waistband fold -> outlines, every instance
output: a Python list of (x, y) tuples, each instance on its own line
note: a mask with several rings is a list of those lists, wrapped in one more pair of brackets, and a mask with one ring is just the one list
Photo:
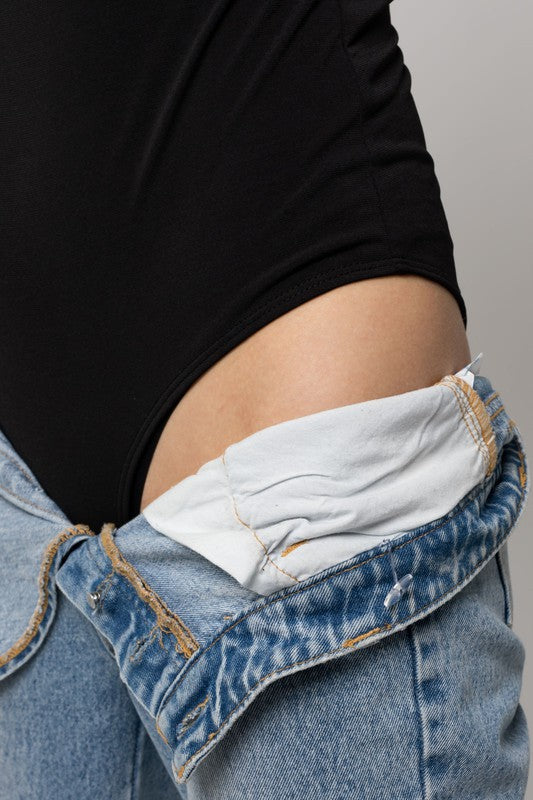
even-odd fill
[(194, 475), (188, 476), (145, 507), (142, 514), (154, 529), (199, 553), (253, 591), (266, 596), (370, 548), (386, 538), (393, 539), (450, 511), (469, 491), (493, 471), (497, 453), (494, 435), (485, 405), (473, 386), (481, 354), (454, 375), (448, 375), (429, 387), (326, 410), (269, 426), (227, 447), (222, 455), (203, 464)]

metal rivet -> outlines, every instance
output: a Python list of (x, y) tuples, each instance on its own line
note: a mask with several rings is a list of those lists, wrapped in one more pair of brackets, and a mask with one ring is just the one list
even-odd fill
[(90, 607), (94, 610), (96, 610), (98, 604), (101, 598), (101, 594), (98, 590), (94, 592), (87, 593), (87, 601)]

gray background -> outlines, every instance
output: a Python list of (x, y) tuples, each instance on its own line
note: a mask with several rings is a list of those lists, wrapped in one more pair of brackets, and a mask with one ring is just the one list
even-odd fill
[[(533, 93), (532, 89), (533, 67), (533, 4), (528, 0), (400, 0), (391, 3), (391, 17), (399, 35), (399, 44), (412, 77), (412, 90), (441, 187), (441, 193), (454, 243), (458, 281), (468, 309), (468, 335), (472, 357), (482, 350), (481, 370), (499, 391), (509, 415), (515, 420), (524, 437), (529, 469), (533, 479), (533, 420), (531, 394), (533, 390), (530, 354), (533, 341), (532, 315), (533, 277), (531, 246), (533, 227)], [(514, 610), (514, 627), (527, 649), (522, 699), (533, 743), (533, 628), (531, 621), (533, 558), (533, 491), (519, 522), (510, 535), (509, 548)], [(527, 800), (533, 800), (533, 771), (528, 782)]]

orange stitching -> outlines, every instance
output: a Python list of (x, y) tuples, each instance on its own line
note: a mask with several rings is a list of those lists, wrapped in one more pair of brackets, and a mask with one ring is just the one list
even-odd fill
[[(454, 392), (465, 413), (465, 421), (468, 425), (477, 444), (486, 459), (487, 454), (484, 450), (484, 441), (479, 430), (472, 419), (472, 410), (458, 378), (454, 382), (451, 383), (450, 388), (454, 387)], [(447, 378), (453, 378), (456, 377), (452, 375)]]
[(386, 624), (386, 625), (382, 627), (378, 627), (371, 630), (352, 639), (346, 640), (342, 645), (343, 648), (350, 647), (356, 643), (382, 630), (389, 629), (392, 627), (390, 624)]
[[(251, 532), (264, 551), (267, 559), (276, 569), (290, 578), (296, 583), (300, 582), (299, 579), (294, 576), (276, 564), (276, 563), (270, 556), (265, 545), (256, 532), (246, 523), (239, 516), (236, 506), (235, 499), (232, 492), (231, 495), (233, 506), (233, 512), (238, 521)], [(228, 481), (228, 485), (231, 490), (231, 485), (225, 459), (225, 453), (224, 453), (221, 460), (225, 468)]]
[(4, 653), (0, 655), (0, 667), (4, 666), (23, 651), (35, 636), (44, 617), (49, 601), (48, 582), (50, 570), (53, 560), (59, 548), (64, 541), (77, 535), (84, 534), (92, 536), (96, 535), (87, 525), (79, 524), (78, 525), (64, 529), (49, 543), (44, 552), (38, 577), (39, 595), (38, 601), (30, 619), (28, 626), (24, 632), (14, 644)]
[(473, 425), (466, 412), (467, 405), (465, 405), (465, 398), (457, 387), (449, 382), (448, 379), (444, 379), (439, 383), (451, 389), (457, 401), (466, 427), (483, 456), (482, 445), (482, 440), (478, 432)]
[(487, 459), (487, 455), (482, 448), (482, 440), (480, 435), (473, 425), (471, 420), (468, 416), (466, 412), (468, 405), (464, 396), (459, 389), (454, 384), (450, 383), (449, 378), (452, 376), (448, 376), (438, 383), (451, 389), (458, 403), (465, 426), (469, 432), (485, 461)]
[[(253, 609), (224, 630), (203, 650), (202, 655), (208, 652), (216, 643), (220, 639), (235, 627), (245, 620), (250, 616), (260, 612), (268, 606), (285, 600), (299, 593), (310, 589), (329, 579), (357, 569), (378, 558), (382, 558), (388, 554), (386, 551), (375, 555), (359, 563), (325, 576), (310, 585), (295, 589), (287, 595), (272, 599), (258, 608)], [(474, 498), (464, 505), (460, 504), (458, 508), (453, 514), (437, 525), (411, 539), (401, 544), (394, 547), (393, 553), (434, 532), (447, 524), (464, 510), (468, 505), (472, 505), (474, 501), (481, 492), (480, 488), (476, 493)], [(188, 673), (186, 671), (175, 685), (172, 694), (175, 694), (176, 690), (186, 677)], [(159, 714), (161, 714), (169, 700), (171, 695), (166, 700), (162, 705)], [(518, 447), (520, 451), (520, 445)]]
[[(481, 398), (475, 390), (465, 381), (453, 375), (449, 375), (441, 382), (452, 387), (453, 383), (460, 389), (464, 399), (469, 407), (469, 409), (477, 421), (480, 430), (477, 434), (478, 440), (480, 435), (486, 449), (484, 454), (484, 458), (488, 457), (487, 476), (492, 473), (496, 465), (498, 453), (495, 438), (494, 430), (491, 423), (491, 419)], [(501, 409), (505, 408), (502, 404)]]
[(490, 417), (490, 420), (492, 420), (499, 414), (503, 411), (504, 407), (502, 404)]
[(292, 544), (285, 548), (281, 554), (281, 558), (287, 556), (291, 552), (300, 546), (308, 542), (310, 540), (303, 540)]
[[(477, 417), (476, 417), (464, 392), (463, 392), (460, 386), (458, 390), (459, 394), (459, 398), (462, 404), (468, 419), (471, 425), (476, 437), (480, 451), (487, 462), (489, 461), (487, 447), (482, 435), (480, 428), (476, 426)], [(473, 415), (475, 419), (471, 419)]]
[(174, 614), (159, 596), (151, 589), (147, 583), (132, 565), (126, 560), (113, 540), (112, 532), (115, 528), (114, 523), (105, 523), (100, 534), (102, 545), (114, 569), (131, 583), (140, 598), (149, 605), (156, 615), (157, 625), (162, 633), (172, 633), (176, 640), (175, 649), (187, 659), (198, 649), (199, 645), (191, 632), (178, 615)]
[[(353, 571), (378, 558), (383, 558), (388, 552), (383, 552), (369, 558), (364, 561), (333, 573), (322, 578), (309, 586), (296, 589), (290, 593), (291, 597), (301, 592), (316, 586), (332, 577), (336, 577), (350, 571)], [(253, 614), (258, 613), (269, 605), (283, 601), (287, 596), (273, 599), (257, 609), (253, 609), (226, 629), (208, 645), (202, 653), (205, 653), (221, 638), (236, 626)], [(454, 514), (441, 524), (394, 548), (394, 552), (435, 531), (444, 526), (456, 516), (464, 510), (460, 508)], [(184, 675), (176, 685), (175, 689), (185, 677)]]
[(499, 396), (499, 392), (498, 391), (494, 391), (493, 393), (486, 398), (484, 402), (485, 406), (488, 406), (492, 400)]
[(159, 725), (157, 718), (155, 720), (155, 727), (157, 732), (167, 745), (169, 745), (168, 739), (166, 737), (162, 731)]
[[(178, 777), (181, 778), (188, 763), (193, 759), (207, 746), (209, 742), (223, 726), (228, 719), (233, 713), (246, 699), (251, 692), (262, 682), (267, 678), (273, 675), (299, 665), (315, 661), (319, 658), (325, 655), (330, 655), (341, 650), (347, 646), (346, 643), (341, 646), (304, 660), (298, 661), (273, 671), (264, 676), (258, 681), (250, 689), (239, 702), (226, 716), (222, 721), (216, 730), (211, 733), (204, 744), (187, 759), (177, 772)], [(495, 553), (493, 551), (490, 556), (483, 561), (482, 559), (470, 572), (466, 574), (463, 580), (453, 586), (446, 592), (420, 607), (413, 613), (397, 621), (394, 627), (398, 627), (403, 622), (407, 621), (429, 606), (442, 599), (452, 592), (459, 586), (463, 584), (475, 571), (479, 572), (483, 565), (489, 561)], [(386, 629), (393, 629), (392, 625), (387, 625), (383, 627), (374, 629), (353, 640), (356, 641)], [(520, 507), (523, 503), (524, 493), (522, 490), (521, 495), (521, 502)], [(506, 536), (500, 544), (507, 540)]]
[[(489, 416), (486, 408), (478, 393), (465, 381), (461, 381), (472, 410), (477, 419), (480, 426), (482, 436), (488, 451), (489, 457), (489, 465), (488, 476), (492, 473), (496, 465), (498, 454), (495, 438), (495, 432), (492, 426), (491, 421), (496, 415)], [(504, 409), (504, 405), (502, 404), (499, 412)]]
[[(322, 578), (309, 586), (305, 586), (294, 590), (288, 595), (273, 599), (261, 607), (253, 609), (219, 634), (202, 652), (202, 656), (231, 630), (250, 616), (260, 612), (269, 605), (280, 602), (299, 593), (313, 588), (323, 582), (337, 576), (356, 569), (378, 558), (384, 557), (387, 553), (379, 553), (360, 563), (343, 569)], [(440, 524), (399, 545), (394, 548), (394, 552), (434, 532), (450, 522), (454, 517), (463, 512), (466, 507), (473, 504), (478, 495), (481, 493), (481, 488), (470, 501), (464, 505), (461, 504), (455, 512)], [(174, 686), (173, 690), (162, 704), (157, 716), (160, 716), (171, 697), (175, 694), (177, 689), (187, 676), (189, 670), (186, 670)], [(519, 453), (523, 452), (518, 441), (517, 446)], [(523, 502), (523, 492), (522, 490), (521, 505)], [(399, 620), (398, 623), (404, 620)]]

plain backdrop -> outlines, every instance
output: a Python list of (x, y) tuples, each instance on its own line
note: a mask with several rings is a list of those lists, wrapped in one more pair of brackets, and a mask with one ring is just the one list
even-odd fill
[[(422, 121), (428, 149), (434, 160), (443, 202), (454, 242), (458, 279), (468, 310), (467, 332), (473, 357), (482, 350), (481, 372), (488, 376), (523, 435), (530, 472), (533, 476), (533, 377), (532, 372), (533, 312), (533, 87), (533, 3), (529, 0), (395, 0), (390, 7), (405, 62), (412, 77), (412, 92)], [(533, 744), (533, 627), (531, 620), (533, 593), (533, 491), (520, 520), (510, 535), (509, 548), (514, 610), (514, 627), (527, 649), (522, 699)], [(530, 771), (526, 800), (533, 800), (533, 771)]]

